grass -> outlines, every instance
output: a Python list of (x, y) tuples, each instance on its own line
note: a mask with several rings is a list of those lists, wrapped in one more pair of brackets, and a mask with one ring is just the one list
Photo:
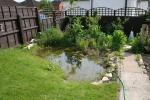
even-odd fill
[(72, 82), (65, 80), (65, 77), (63, 71), (59, 69), (59, 67), (50, 63), (47, 61), (34, 55), (30, 52), (29, 51), (15, 48), (16, 49), (10, 49), (0, 50), (0, 100), (116, 100), (118, 88), (118, 84), (114, 82), (100, 85), (101, 86), (94, 86), (89, 83), (83, 82), (85, 83)]

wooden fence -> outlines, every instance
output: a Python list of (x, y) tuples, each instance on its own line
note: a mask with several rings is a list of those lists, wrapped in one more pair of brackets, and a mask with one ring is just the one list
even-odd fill
[(134, 7), (121, 8), (116, 10), (114, 10), (110, 8), (105, 7), (101, 7), (93, 8), (88, 10), (83, 8), (77, 7), (73, 7), (75, 8), (71, 8), (65, 11), (65, 16), (93, 16), (95, 13), (99, 16), (106, 16), (121, 17), (125, 17), (123, 16), (128, 17), (138, 17), (142, 15), (143, 16), (144, 14), (144, 17), (147, 13), (147, 11), (143, 9)]
[(5, 6), (1, 6), (0, 9), (0, 48), (5, 48), (17, 46), (17, 45), (29, 42), (30, 40), (36, 36), (36, 33), (40, 31), (38, 17), (38, 13), (37, 8), (22, 7), (18, 7), (12, 6), (14, 7)]
[(114, 10), (109, 8), (103, 7), (99, 7), (88, 10), (85, 10), (87, 9), (77, 7), (69, 9), (64, 12), (52, 11), (54, 12), (49, 12), (49, 17), (39, 20), (39, 14), (37, 8), (31, 7), (19, 7), (11, 6), (13, 7), (7, 6), (0, 6), (0, 48), (5, 48), (17, 46), (17, 45), (22, 44), (28, 43), (31, 39), (35, 37), (38, 32), (47, 30), (48, 29), (57, 24), (61, 26), (61, 22), (62, 23), (65, 16), (92, 16), (96, 13), (100, 16), (113, 16), (118, 17), (118, 16), (138, 17), (142, 15), (144, 15), (144, 16), (148, 13), (144, 10), (139, 8), (134, 8), (130, 7), (126, 9), (125, 8), (117, 9), (119, 10)]

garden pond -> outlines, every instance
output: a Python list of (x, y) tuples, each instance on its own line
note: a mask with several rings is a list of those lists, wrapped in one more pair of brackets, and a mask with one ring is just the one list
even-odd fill
[(44, 49), (39, 51), (38, 55), (47, 59), (57, 65), (59, 65), (64, 72), (67, 77), (68, 80), (79, 81), (96, 81), (100, 79), (101, 75), (105, 72), (105, 68), (102, 66), (101, 65), (100, 58), (98, 57), (89, 56), (80, 51), (73, 49), (68, 48), (66, 49), (54, 49), (50, 48), (52, 49)]

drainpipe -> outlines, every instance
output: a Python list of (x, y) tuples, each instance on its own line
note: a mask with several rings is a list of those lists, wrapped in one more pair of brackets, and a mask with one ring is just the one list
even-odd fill
[(125, 15), (124, 15), (126, 18), (127, 10), (128, 0), (125, 0)]

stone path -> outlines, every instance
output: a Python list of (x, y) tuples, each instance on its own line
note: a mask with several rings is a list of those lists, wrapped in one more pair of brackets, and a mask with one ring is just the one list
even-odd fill
[[(120, 72), (121, 70), (120, 74), (121, 80), (122, 80), (125, 87), (125, 94), (126, 100), (150, 100), (150, 81), (148, 75), (143, 73), (143, 72), (142, 68), (139, 67), (137, 62), (135, 60), (135, 55), (130, 53), (125, 53), (125, 60), (124, 58), (123, 63), (121, 67), (120, 68)], [(120, 100), (124, 100), (123, 93), (123, 88), (120, 93)]]

